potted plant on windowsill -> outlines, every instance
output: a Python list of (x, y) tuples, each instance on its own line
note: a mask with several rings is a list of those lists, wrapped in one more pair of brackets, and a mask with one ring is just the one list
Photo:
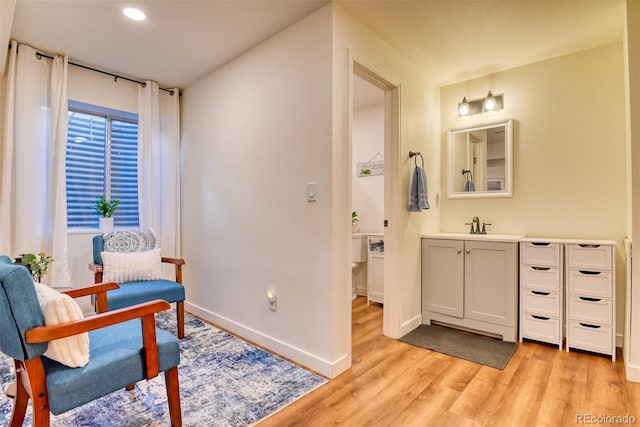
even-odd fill
[(99, 221), (99, 227), (101, 232), (111, 231), (114, 227), (114, 220), (113, 215), (117, 206), (119, 205), (120, 201), (116, 199), (108, 201), (104, 195), (103, 195), (98, 198), (94, 204), (95, 210), (100, 216)]

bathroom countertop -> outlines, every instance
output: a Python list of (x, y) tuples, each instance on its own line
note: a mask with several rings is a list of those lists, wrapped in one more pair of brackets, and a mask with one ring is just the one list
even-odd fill
[(356, 233), (352, 233), (352, 237), (369, 237), (367, 236), (376, 237), (384, 237), (384, 233), (378, 233), (374, 232), (370, 233), (363, 232), (360, 232)]
[(519, 242), (525, 236), (519, 235), (511, 235), (489, 234), (481, 234), (459, 233), (448, 233), (444, 232), (442, 233), (433, 233), (422, 235), (423, 238), (433, 238), (442, 239), (463, 240), (488, 241), (501, 242)]

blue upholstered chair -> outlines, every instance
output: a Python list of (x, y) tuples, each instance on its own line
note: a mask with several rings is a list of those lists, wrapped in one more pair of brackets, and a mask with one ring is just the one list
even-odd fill
[[(182, 266), (186, 262), (180, 258), (160, 257), (161, 262), (175, 265), (175, 280), (156, 279), (152, 280), (116, 281), (121, 285), (118, 289), (107, 292), (107, 302), (109, 310), (117, 309), (140, 303), (157, 299), (162, 299), (170, 303), (176, 303), (178, 338), (182, 339), (184, 335), (184, 311), (185, 289), (182, 283)], [(93, 236), (93, 262), (89, 267), (94, 273), (94, 282), (99, 283), (103, 281), (103, 275), (104, 271), (102, 253), (109, 252), (137, 254), (158, 248), (156, 235), (151, 228), (139, 228), (141, 229), (120, 230), (109, 233)]]
[[(155, 327), (155, 313), (167, 309), (168, 303), (160, 300), (109, 312), (101, 313), (75, 321), (45, 326), (43, 314), (31, 277), (26, 268), (11, 264), (11, 258), (0, 255), (0, 351), (13, 359), (16, 373), (16, 390), (10, 426), (15, 427), (22, 425), (30, 398), (32, 402), (34, 426), (49, 426), (50, 412), (57, 415), (123, 388), (130, 388), (138, 381), (152, 378), (164, 371), (171, 422), (172, 426), (181, 426), (181, 416), (178, 371), (180, 351), (176, 337)], [(83, 367), (71, 368), (43, 356), (50, 341), (85, 333), (89, 333), (89, 362)], [(105, 292), (118, 286), (114, 283), (104, 283), (71, 290), (64, 292), (73, 298), (97, 293), (103, 299)]]

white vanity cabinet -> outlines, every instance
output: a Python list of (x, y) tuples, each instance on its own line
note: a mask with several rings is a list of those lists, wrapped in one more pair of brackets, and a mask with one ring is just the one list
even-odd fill
[(518, 285), (518, 237), (509, 238), (497, 236), (471, 236), (441, 233), (422, 237), (422, 312), (424, 325), (436, 322), (501, 336), (506, 341), (516, 341), (517, 337)]
[(428, 239), (422, 239), (422, 301), (423, 323), (428, 324), (425, 312), (429, 315), (441, 314), (460, 319), (464, 319), (464, 241), (460, 240)]
[(615, 334), (615, 242), (609, 241), (589, 241), (566, 243), (567, 268), (566, 276), (567, 299), (566, 303), (567, 317), (567, 352), (571, 348), (585, 350), (610, 355), (614, 362), (616, 357)]
[(527, 238), (520, 241), (520, 342), (525, 338), (555, 344), (561, 349), (563, 342), (563, 248), (562, 242)]

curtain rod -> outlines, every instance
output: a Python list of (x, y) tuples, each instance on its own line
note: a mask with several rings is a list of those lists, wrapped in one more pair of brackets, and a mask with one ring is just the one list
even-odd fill
[[(85, 69), (106, 75), (114, 77), (114, 82), (117, 82), (118, 79), (120, 79), (139, 84), (143, 87), (147, 87), (145, 82), (129, 78), (98, 69), (87, 66), (69, 61), (68, 60), (68, 64)], [(39, 58), (43, 57), (51, 60), (55, 59), (51, 56), (47, 55), (40, 52), (36, 52), (36, 56)], [(174, 94), (174, 89), (158, 88), (161, 90), (168, 92), (173, 96)]]
[[(68, 60), (68, 64), (85, 69), (106, 75), (114, 77), (114, 82), (117, 82), (118, 79), (120, 79), (139, 84), (143, 87), (147, 87), (145, 82), (129, 78), (98, 69), (87, 66), (69, 61)], [(36, 55), (39, 59), (43, 57), (53, 61), (54, 57), (37, 51), (36, 50)], [(173, 96), (174, 94), (174, 89), (158, 88), (161, 90), (168, 92)], [(9, 43), (9, 50), (11, 47), (11, 43)]]

